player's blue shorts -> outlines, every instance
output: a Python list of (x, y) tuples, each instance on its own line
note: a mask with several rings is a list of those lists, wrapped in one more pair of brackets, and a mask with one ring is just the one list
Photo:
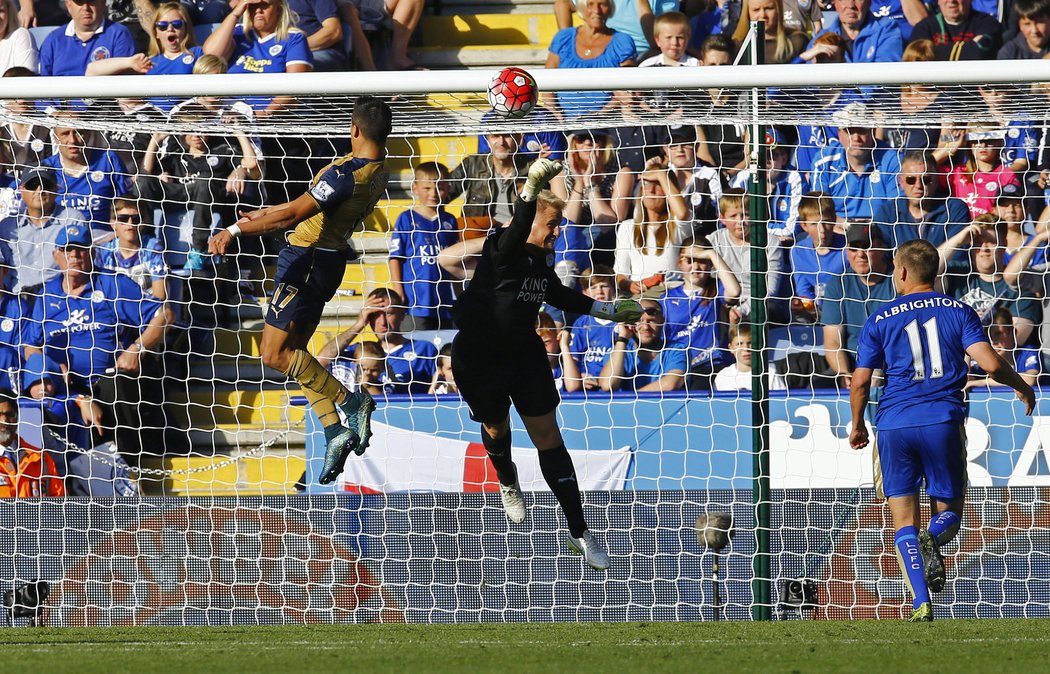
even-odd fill
[(294, 322), (297, 327), (316, 326), (320, 321), (325, 304), (334, 297), (345, 273), (347, 257), (344, 252), (322, 250), (289, 245), (279, 252), (275, 277), (275, 288), (265, 319), (266, 323), (282, 330), (287, 330), (290, 323)]
[(941, 423), (928, 426), (876, 431), (875, 480), (880, 496), (891, 497), (918, 494), (924, 482), (928, 495), (945, 502), (964, 497), (967, 476), (966, 471), (966, 444), (964, 426), (957, 423)]

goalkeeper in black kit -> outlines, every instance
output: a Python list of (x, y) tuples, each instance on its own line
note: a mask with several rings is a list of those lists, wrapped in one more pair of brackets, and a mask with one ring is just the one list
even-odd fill
[(573, 463), (564, 443), (555, 417), (559, 399), (545, 347), (535, 331), (536, 316), (545, 302), (569, 313), (586, 314), (613, 321), (634, 322), (644, 313), (636, 301), (599, 302), (564, 286), (553, 271), (554, 244), (559, 235), (564, 203), (546, 189), (551, 179), (563, 169), (560, 164), (541, 158), (532, 164), (509, 226), (493, 232), (485, 242), (471, 282), (452, 310), (459, 331), (452, 345), (452, 367), (457, 385), (475, 420), (481, 422), (483, 444), (499, 478), (502, 503), (509, 519), (517, 524), (525, 520), (526, 508), (512, 459), (509, 409), (512, 402), (523, 420), (530, 438), (538, 449), (541, 472), (565, 514), (570, 532), (566, 542), (571, 551), (583, 555), (588, 566), (601, 570), (609, 568), (609, 556), (587, 528)]

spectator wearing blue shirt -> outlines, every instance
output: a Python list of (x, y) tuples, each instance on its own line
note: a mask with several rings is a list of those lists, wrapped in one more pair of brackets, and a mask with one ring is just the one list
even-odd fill
[[(606, 68), (635, 66), (637, 54), (633, 40), (627, 34), (615, 31), (607, 25), (615, 10), (612, 0), (582, 0), (577, 6), (584, 23), (578, 27), (565, 27), (558, 31), (552, 40), (545, 65), (546, 69), (565, 68)], [(610, 91), (594, 91), (582, 92), (562, 91), (547, 100), (557, 114), (569, 119), (600, 112), (620, 104)]]
[(142, 220), (134, 198), (123, 196), (114, 199), (112, 225), (115, 234), (114, 238), (98, 247), (95, 256), (95, 267), (100, 270), (126, 275), (142, 288), (143, 293), (159, 300), (166, 300), (168, 296), (166, 284), (167, 267), (165, 263), (163, 246), (159, 240), (141, 233)]
[(313, 59), (314, 69), (319, 72), (335, 72), (349, 70), (349, 64), (343, 46), (343, 31), (336, 0), (288, 0), (289, 7), (298, 17), (297, 27), (305, 34)]
[[(785, 144), (783, 134), (775, 128), (770, 128), (766, 135), (767, 159), (768, 157), (766, 185), (768, 194), (767, 223), (770, 235), (779, 237), (783, 240), (794, 239), (800, 232), (798, 225), (798, 207), (803, 194), (810, 190), (805, 178), (795, 166), (791, 164), (791, 148)], [(731, 183), (732, 188), (747, 189), (752, 174), (749, 167), (737, 174)]]
[(686, 345), (691, 389), (710, 389), (711, 375), (729, 360), (727, 348), (726, 327), (729, 322), (728, 307), (738, 303), (741, 288), (732, 270), (705, 238), (699, 237), (685, 241), (680, 249), (678, 263), (682, 276), (683, 284), (668, 290), (660, 297), (668, 340)]
[(100, 149), (100, 143), (88, 141), (95, 133), (78, 129), (76, 125), (82, 115), (77, 110), (65, 109), (53, 113), (59, 123), (54, 130), (57, 152), (43, 161), (41, 165), (55, 169), (58, 180), (58, 203), (61, 207), (81, 211), (87, 216), (92, 229), (109, 230), (112, 197), (130, 191), (130, 179), (123, 164), (115, 151)]
[(80, 76), (85, 74), (89, 63), (111, 58), (132, 56), (136, 50), (133, 37), (127, 28), (106, 18), (107, 0), (65, 0), (66, 7), (72, 19), (63, 30), (55, 30), (45, 38), (40, 48), (40, 74), (46, 76)]
[(900, 159), (900, 172), (897, 178), (902, 196), (886, 200), (877, 205), (873, 217), (873, 223), (880, 227), (883, 238), (893, 249), (912, 239), (925, 239), (937, 247), (964, 229), (971, 221), (969, 209), (965, 203), (940, 191), (941, 176), (937, 171), (937, 165), (931, 153), (922, 151), (909, 151)]
[(405, 331), (439, 329), (442, 324), (451, 325), (450, 309), (455, 298), (453, 277), (438, 264), (439, 252), (460, 241), (460, 231), (456, 218), (443, 209), (449, 194), (448, 167), (436, 162), (425, 162), (416, 167), (411, 190), (415, 204), (398, 216), (390, 241), (389, 267), (392, 289), (405, 299), (408, 313)]
[(28, 298), (12, 292), (9, 286), (9, 280), (12, 270), (12, 261), (5, 249), (0, 246), (0, 388), (17, 390), (18, 374), (22, 364), (23, 331), (31, 314), (31, 306)]
[(912, 32), (913, 26), (929, 16), (929, 10), (924, 0), (872, 0), (870, 10), (875, 19), (892, 19), (898, 27), (904, 42), (908, 42)]
[[(539, 105), (529, 113), (529, 120), (535, 122), (535, 129), (523, 133), (519, 152), (530, 157), (530, 161), (535, 158), (545, 157), (558, 161), (564, 160), (567, 145), (566, 135), (553, 127), (557, 120), (556, 116), (546, 107)], [(478, 154), (484, 154), (490, 151), (486, 134), (478, 134)], [(497, 120), (495, 113), (488, 113), (482, 118), (483, 123)], [(541, 130), (545, 128), (551, 130)]]
[(887, 301), (896, 297), (890, 252), (878, 228), (866, 224), (854, 223), (847, 231), (847, 258), (850, 269), (840, 277), (831, 277), (828, 282), (820, 316), (823, 326), (823, 340), (826, 359), (831, 370), (837, 374), (843, 387), (848, 389), (861, 331), (867, 318)]
[(612, 350), (600, 374), (601, 389), (608, 391), (629, 390), (640, 392), (679, 390), (684, 386), (688, 365), (687, 349), (683, 343), (665, 340), (663, 310), (658, 300), (642, 299), (643, 315), (635, 325), (619, 323)]
[[(655, 18), (667, 12), (678, 10), (680, 3), (676, 0), (616, 0), (614, 11), (610, 13), (608, 20), (609, 27), (630, 37), (639, 58), (655, 46), (654, 31)], [(587, 0), (555, 0), (555, 13), (559, 30), (573, 26), (573, 13), (578, 12), (582, 15), (586, 10)], [(715, 24), (729, 27), (729, 33), (735, 25), (739, 10), (739, 3), (729, 2), (737, 8), (730, 18), (726, 10), (722, 10), (708, 20), (703, 32), (704, 37), (712, 33)], [(723, 11), (727, 14), (723, 22)], [(731, 19), (733, 23), (726, 23)]]
[(833, 199), (821, 193), (809, 193), (801, 199), (799, 210), (800, 225), (806, 236), (795, 243), (790, 250), (790, 256), (794, 294), (791, 304), (792, 315), (795, 320), (809, 323), (816, 319), (830, 280), (845, 273), (847, 264), (845, 248), (846, 241), (843, 235), (835, 232), (836, 216)]
[[(590, 315), (582, 315), (572, 324), (571, 331), (567, 331), (569, 342), (562, 347), (563, 356), (568, 355), (573, 361), (573, 365), (563, 365), (563, 370), (566, 374), (564, 385), (567, 392), (598, 389), (601, 370), (613, 346), (616, 324), (609, 320), (597, 318)], [(611, 268), (597, 264), (585, 278), (583, 293), (596, 301), (609, 302), (616, 298), (616, 285), (615, 274)]]
[[(87, 217), (79, 211), (62, 207), (56, 204), (58, 184), (56, 172), (51, 169), (38, 167), (24, 171), (20, 188), (24, 208), (0, 221), (0, 247), (8, 251), (14, 270), (7, 281), (13, 291), (33, 296), (39, 294), (44, 282), (58, 273), (52, 253), (58, 233), (67, 226), (87, 222)], [(94, 235), (98, 240), (110, 234), (102, 230), (95, 230)]]
[[(228, 73), (291, 73), (308, 72), (313, 69), (312, 55), (305, 34), (295, 26), (294, 16), (285, 0), (239, 0), (230, 13), (205, 41), (204, 53), (222, 57), (230, 64)], [(288, 96), (250, 97), (248, 101), (259, 118), (267, 117), (293, 105), (295, 98)]]
[(125, 275), (96, 271), (93, 264), (91, 231), (85, 224), (68, 225), (58, 233), (53, 255), (60, 274), (46, 282), (25, 333), (27, 358), (37, 352), (55, 361), (68, 376), (71, 391), (92, 394), (104, 410), (103, 440), (115, 438), (119, 451), (135, 464), (142, 451), (176, 450), (185, 444), (186, 438), (178, 439), (168, 432), (176, 427), (169, 423), (162, 406), (163, 392), (154, 360), (147, 353), (162, 342), (173, 315), (160, 300), (142, 294), (141, 288)]
[(367, 327), (371, 329), (385, 355), (385, 368), (387, 375), (386, 391), (393, 393), (426, 393), (433, 381), (438, 350), (430, 341), (407, 339), (401, 329), (405, 314), (404, 298), (389, 288), (377, 288), (368, 295), (357, 321), (348, 329), (338, 335), (323, 347), (316, 358), (322, 367), (329, 368), (339, 381), (352, 381), (354, 369), (353, 363), (358, 344), (354, 343)]
[[(851, 63), (900, 62), (904, 47), (901, 31), (896, 21), (891, 18), (877, 18), (871, 13), (871, 0), (835, 0), (834, 5), (837, 15), (830, 22), (825, 32), (833, 32), (839, 34), (844, 40), (846, 61)], [(812, 59), (815, 55), (812, 51), (819, 33), (798, 58), (803, 62)]]
[(814, 164), (813, 189), (829, 195), (835, 200), (837, 215), (844, 221), (871, 221), (874, 207), (882, 200), (895, 197), (900, 193), (895, 176), (899, 171), (899, 159), (896, 152), (877, 143), (867, 106), (861, 103), (850, 103), (834, 117), (838, 128), (838, 143), (830, 145), (821, 150)]

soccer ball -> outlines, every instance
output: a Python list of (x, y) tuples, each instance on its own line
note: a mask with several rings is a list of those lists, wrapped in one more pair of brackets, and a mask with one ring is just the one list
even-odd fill
[(521, 118), (525, 116), (536, 107), (538, 99), (538, 88), (534, 78), (525, 70), (515, 67), (509, 67), (502, 70), (492, 79), (487, 93), (488, 101), (494, 112), (503, 117), (514, 119)]

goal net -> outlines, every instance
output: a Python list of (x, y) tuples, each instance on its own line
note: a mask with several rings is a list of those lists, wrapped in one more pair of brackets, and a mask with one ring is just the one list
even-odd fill
[[(1, 81), (0, 249), (4, 256), (0, 384), (16, 393), (20, 422), (7, 432), (0, 487), (0, 580), (15, 593), (15, 624), (37, 613), (50, 625), (235, 624), (302, 622), (431, 622), (901, 617), (911, 604), (895, 560), (887, 509), (875, 495), (871, 451), (849, 449), (848, 379), (861, 322), (894, 292), (888, 278), (892, 249), (911, 238), (926, 238), (945, 251), (945, 289), (977, 309), (996, 348), (1025, 375), (1041, 380), (1044, 366), (1046, 103), (1050, 69), (1040, 61), (1022, 72), (971, 64), (661, 68), (614, 71), (537, 71), (542, 107), (520, 120), (496, 119), (484, 98), (491, 72), (23, 79)], [(512, 413), (514, 456), (530, 512), (524, 524), (508, 522), (478, 431), (448, 372), (449, 311), (486, 233), (506, 222), (523, 169), (541, 154), (566, 164), (551, 188), (567, 205), (552, 263), (564, 282), (596, 297), (637, 296), (652, 311), (627, 330), (550, 309), (537, 324), (562, 396), (559, 422), (582, 488), (588, 522), (613, 555), (609, 572), (594, 572), (564, 549), (565, 524), (519, 418)], [(348, 387), (366, 386), (377, 398), (372, 445), (329, 487), (318, 484), (325, 439), (300, 389), (260, 361), (262, 327), (283, 236), (245, 237), (222, 259), (207, 253), (207, 237), (248, 212), (301, 196), (316, 172), (347, 151), (353, 102), (358, 94), (380, 94), (394, 109), (387, 192), (354, 238), (344, 277), (308, 347)], [(946, 549), (949, 584), (935, 600), (938, 618), (1050, 615), (1050, 465), (1041, 410), (1026, 418), (1010, 393), (973, 372), (967, 424), (968, 503), (960, 535)], [(627, 336), (625, 366), (609, 358), (619, 334)], [(38, 603), (32, 591), (40, 579), (51, 591)], [(283, 109), (263, 115), (277, 94)]]

